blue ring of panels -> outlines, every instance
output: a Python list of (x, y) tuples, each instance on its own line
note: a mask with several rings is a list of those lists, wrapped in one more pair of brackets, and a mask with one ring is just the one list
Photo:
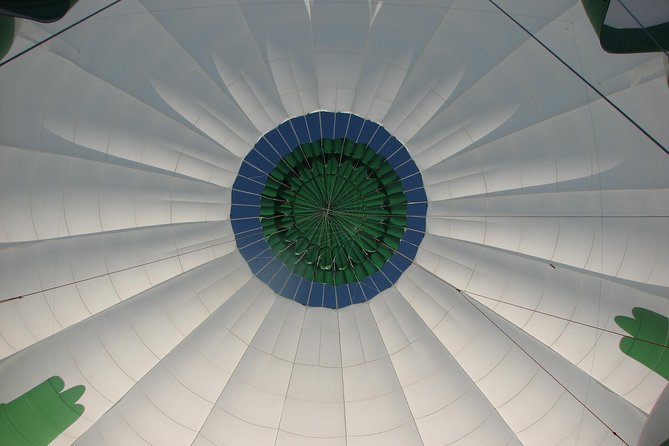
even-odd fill
[[(262, 136), (243, 161), (233, 186), (231, 212), (231, 219), (238, 249), (255, 275), (279, 295), (307, 306), (334, 308), (342, 308), (352, 304), (365, 302), (394, 284), (413, 261), (426, 230), (427, 198), (424, 189), (421, 173), (406, 148), (381, 125), (350, 113), (320, 111), (292, 118)], [(333, 139), (348, 138), (367, 145), (387, 160), (401, 179), (407, 202), (407, 228), (397, 251), (380, 270), (358, 282), (334, 286), (309, 280), (291, 271), (289, 267), (274, 256), (271, 248), (265, 239), (259, 216), (260, 208), (260, 196), (270, 173), (282, 158), (300, 145), (322, 139)]]

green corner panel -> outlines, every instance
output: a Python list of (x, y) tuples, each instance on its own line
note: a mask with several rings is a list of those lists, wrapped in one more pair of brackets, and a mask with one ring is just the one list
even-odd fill
[(0, 14), (0, 60), (7, 54), (11, 47), (13, 42), (15, 31), (15, 20), (13, 17), (1, 16)]
[(261, 196), (260, 217), (264, 235), (275, 256), (296, 273), (309, 280), (334, 285), (357, 282), (381, 269), (397, 250), (407, 225), (407, 202), (400, 179), (389, 163), (368, 146), (348, 139), (323, 139), (299, 146), (280, 160), (268, 178)]
[(669, 439), (668, 439), (664, 441), (660, 446), (669, 446)]
[(53, 376), (7, 404), (0, 404), (0, 446), (45, 446), (50, 443), (78, 419), (84, 412), (84, 406), (76, 403), (85, 391), (85, 386), (79, 385), (64, 391), (65, 384), (62, 378)]
[(58, 20), (63, 17), (78, 0), (0, 0), (0, 15), (19, 17), (44, 22), (52, 22)]
[(610, 0), (581, 0), (587, 15), (600, 41), (602, 48), (606, 51), (612, 53), (625, 53), (658, 52), (669, 49), (669, 23), (665, 23), (647, 27), (646, 29), (638, 28), (626, 28), (622, 29), (616, 28), (606, 25), (606, 17), (609, 10)]
[(669, 319), (665, 316), (644, 308), (635, 307), (632, 312), (633, 317), (619, 316), (615, 317), (615, 322), (630, 335), (622, 338), (619, 345), (622, 352), (638, 361), (665, 378), (669, 380)]

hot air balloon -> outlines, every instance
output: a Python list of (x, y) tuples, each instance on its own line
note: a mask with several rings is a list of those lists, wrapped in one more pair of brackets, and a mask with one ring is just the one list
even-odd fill
[(607, 54), (582, 3), (576, 0), (442, 0), (438, 1), (236, 0), (81, 0), (52, 24), (17, 17), (0, 70), (0, 445), (307, 446), (426, 445), (629, 445), (656, 446), (668, 441), (669, 355), (669, 93), (664, 49), (638, 54)]

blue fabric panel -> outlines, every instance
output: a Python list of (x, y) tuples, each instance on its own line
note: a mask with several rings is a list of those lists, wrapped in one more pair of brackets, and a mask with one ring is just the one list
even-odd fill
[(318, 112), (307, 114), (306, 118), (312, 142), (322, 138), (321, 135), (321, 131), (320, 116)]
[(252, 193), (258, 194), (262, 194), (263, 185), (240, 176), (238, 176), (232, 188)]
[(350, 115), (349, 126), (347, 133), (347, 138), (352, 140), (357, 141), (363, 125), (364, 119), (356, 115)]
[(392, 257), (386, 262), (382, 268), (382, 270), (386, 277), (394, 284), (400, 277), (403, 272), (397, 268), (392, 262), (393, 258), (399, 254), (396, 254)]
[(290, 299), (295, 300), (298, 289), (301, 282), (301, 277), (295, 273), (291, 273), (288, 279), (283, 287), (282, 294)]
[(285, 267), (281, 261), (275, 258), (272, 253), (272, 258), (268, 264), (264, 266), (264, 267), (259, 273), (258, 271), (257, 277), (266, 283), (269, 283), (274, 276), (278, 273), (281, 267)]
[(240, 206), (233, 206), (231, 209), (231, 218), (234, 219), (254, 217), (258, 217), (260, 206), (244, 206), (238, 205)]
[(317, 307), (323, 306), (324, 284), (317, 282), (313, 282), (309, 298), (307, 305)]
[[(378, 293), (378, 290), (374, 282), (371, 278), (371, 276), (362, 279), (360, 282), (363, 288), (363, 290), (368, 299), (372, 297), (374, 295)], [(370, 296), (370, 292), (371, 290), (371, 294)]]
[(251, 193), (236, 190), (232, 190), (232, 203), (240, 204), (253, 205), (260, 206), (260, 196), (256, 194), (249, 194)]
[(268, 173), (265, 172), (254, 166), (249, 163), (244, 162), (240, 168), (240, 174), (244, 175), (249, 179), (254, 180), (263, 184), (264, 185), (269, 177)]
[[(231, 223), (237, 239), (240, 237), (247, 239), (248, 235), (256, 232), (257, 231), (261, 231), (262, 228), (261, 227), (258, 219), (246, 219), (244, 220), (232, 220)], [(262, 236), (262, 232), (260, 232), (259, 238)]]
[(288, 146), (277, 129), (274, 129), (265, 135), (264, 137), (271, 146), (282, 156), (287, 155), (293, 149)]
[(349, 286), (345, 284), (346, 285), (339, 285), (335, 287), (338, 306), (340, 308), (342, 308), (351, 304), (352, 304), (350, 295), (349, 290)]
[(259, 240), (254, 243), (252, 242), (245, 245), (239, 245), (239, 249), (242, 254), (247, 260), (255, 258), (268, 251), (269, 247), (264, 240)]
[(403, 179), (408, 177), (415, 174), (418, 172), (417, 168), (415, 164), (411, 159), (395, 169), (395, 170), (399, 177)]
[(398, 169), (403, 164), (410, 160), (410, 156), (407, 150), (403, 147), (390, 156), (387, 160), (391, 165), (394, 169)]
[(427, 211), (427, 203), (411, 203), (407, 205), (407, 214), (411, 216), (422, 216), (426, 215)]
[(324, 295), (323, 306), (327, 308), (331, 308), (333, 309), (337, 308), (337, 303), (335, 287), (330, 285), (325, 284), (324, 287)]
[[(413, 174), (401, 179), (402, 184), (405, 192), (405, 197), (409, 193), (418, 190), (422, 189), (422, 182), (419, 174)], [(421, 200), (411, 200), (414, 201), (423, 201)], [(424, 190), (422, 194), (424, 196)]]
[(354, 284), (349, 284), (349, 288), (352, 304), (366, 302), (367, 300), (365, 295), (360, 284), (358, 283), (352, 283)]
[(357, 142), (361, 143), (368, 144), (371, 140), (379, 127), (378, 124), (373, 123), (369, 121), (365, 121), (357, 140)]
[(396, 254), (391, 257), (388, 262), (392, 263), (395, 267), (402, 271), (405, 271), (411, 265), (411, 261), (407, 258), (401, 254)]
[(290, 270), (283, 263), (279, 261), (281, 265), (280, 269), (277, 271), (276, 275), (272, 278), (268, 284), (272, 289), (275, 293), (279, 294), (283, 288), (287, 285), (287, 282), (290, 276)]
[(379, 148), (377, 153), (387, 159), (391, 157), (396, 151), (404, 147), (396, 138), (392, 137), (382, 146), (384, 147)]
[(409, 202), (426, 203), (427, 201), (427, 197), (425, 192), (424, 189), (420, 188), (421, 189), (415, 189), (408, 192), (404, 192), (406, 197)]
[(407, 257), (411, 259), (414, 259), (417, 252), (417, 247), (408, 243), (404, 241), (400, 241), (400, 244), (399, 251)]
[(312, 282), (305, 279), (302, 279), (298, 287), (297, 291), (295, 295), (295, 300), (300, 303), (304, 305), (308, 305), (309, 298), (312, 284)]
[(387, 289), (392, 286), (392, 284), (385, 275), (380, 272), (377, 272), (370, 276), (375, 285), (376, 288), (381, 292), (386, 289)]
[(270, 163), (275, 166), (281, 159), (281, 155), (262, 137), (256, 144), (253, 150), (260, 154), (269, 160)]
[(382, 127), (377, 125), (376, 131), (372, 139), (370, 140), (369, 145), (374, 148), (380, 148), (384, 146), (389, 140), (392, 136)]
[[(267, 175), (269, 175), (276, 165), (269, 161), (256, 150), (252, 150), (246, 157), (243, 161), (248, 163), (257, 169), (258, 169)], [(274, 151), (270, 151), (275, 155)]]
[(322, 129), (323, 138), (328, 139), (334, 139), (334, 124), (335, 114), (331, 112), (320, 112), (320, 116)]
[(304, 116), (293, 118), (290, 122), (297, 135), (300, 144), (308, 143), (312, 141), (309, 132), (307, 128), (307, 122)]
[(335, 139), (347, 137), (347, 132), (349, 123), (349, 119), (350, 115), (346, 113), (336, 113), (335, 120), (335, 133), (334, 137)]
[(279, 132), (282, 136), (291, 150), (298, 146), (300, 143), (294, 131), (290, 121), (282, 123), (278, 128)]
[(425, 232), (426, 230), (426, 221), (425, 217), (407, 217), (407, 221), (408, 227), (409, 227), (417, 231)]
[(424, 237), (424, 233), (411, 229), (407, 229), (404, 235), (403, 240), (414, 245), (418, 246)]

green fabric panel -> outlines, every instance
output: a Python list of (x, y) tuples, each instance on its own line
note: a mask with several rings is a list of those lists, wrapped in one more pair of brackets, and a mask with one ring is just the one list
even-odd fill
[(581, 0), (583, 6), (590, 21), (598, 36), (600, 35), (601, 28), (603, 24), (610, 4), (609, 0)]
[(4, 404), (0, 404), (0, 444), (10, 446), (45, 446), (50, 443), (78, 419), (84, 413), (84, 407), (76, 403), (86, 390), (84, 386), (76, 386), (64, 391), (64, 381), (59, 376), (53, 376), (11, 402)]
[[(605, 20), (610, 4), (610, 0), (581, 0), (590, 21), (596, 33), (599, 37), (602, 48), (606, 51), (612, 53), (624, 53), (657, 52), (669, 49), (669, 23), (661, 24), (649, 27), (645, 30), (640, 28), (620, 29), (615, 28), (605, 25)], [(648, 35), (649, 32), (660, 45), (660, 48)]]
[[(628, 53), (651, 52), (657, 52), (669, 49), (669, 23), (665, 23), (643, 29), (617, 29), (606, 25), (602, 26), (600, 37), (600, 42), (605, 50), (612, 53)], [(648, 36), (647, 32), (651, 34), (656, 41), (660, 44), (661, 48)]]
[(45, 22), (52, 22), (58, 20), (64, 16), (67, 12), (76, 2), (71, 0), (0, 0), (0, 14), (3, 15), (18, 17)]
[(632, 310), (633, 317), (615, 316), (615, 322), (631, 336), (622, 338), (619, 345), (622, 352), (645, 365), (652, 370), (669, 380), (669, 354), (666, 349), (669, 345), (669, 321), (667, 317), (647, 309), (637, 307)]
[(386, 160), (364, 144), (345, 139), (324, 139), (299, 146), (281, 159), (269, 176), (261, 196), (260, 217), (264, 235), (274, 254), (293, 271), (306, 278), (333, 285), (356, 282), (378, 271), (395, 252), (406, 228), (407, 202), (400, 179)]
[(669, 446), (669, 439), (668, 439), (664, 441), (660, 446)]
[(11, 47), (13, 42), (15, 31), (15, 22), (14, 17), (0, 16), (0, 60), (7, 54)]

